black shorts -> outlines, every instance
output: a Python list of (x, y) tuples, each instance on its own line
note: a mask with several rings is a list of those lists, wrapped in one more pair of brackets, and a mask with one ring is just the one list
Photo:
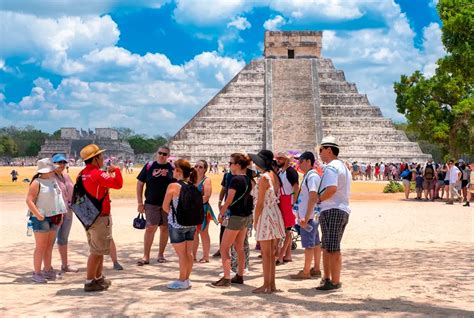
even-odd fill
[(449, 180), (444, 180), (444, 185), (448, 186), (449, 184)]
[(342, 239), (343, 234), (349, 218), (349, 214), (343, 210), (337, 209), (330, 209), (322, 211), (319, 217), (319, 222), (321, 227), (322, 237), (321, 242), (322, 248), (329, 252), (335, 252), (340, 251), (340, 243)]
[(461, 182), (461, 186), (462, 188), (466, 188), (469, 182), (469, 180), (462, 180)]

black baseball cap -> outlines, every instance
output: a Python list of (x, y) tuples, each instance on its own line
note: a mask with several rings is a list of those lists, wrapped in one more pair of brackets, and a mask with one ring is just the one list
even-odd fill
[(299, 156), (299, 161), (305, 160), (309, 160), (314, 163), (316, 160), (316, 159), (313, 153), (309, 151), (306, 151)]

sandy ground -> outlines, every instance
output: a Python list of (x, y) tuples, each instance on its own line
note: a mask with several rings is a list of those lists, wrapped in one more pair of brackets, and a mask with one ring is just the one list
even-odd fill
[[(124, 271), (113, 271), (110, 258), (106, 257), (105, 274), (114, 281), (109, 291), (101, 293), (83, 293), (83, 286), (88, 250), (84, 230), (75, 218), (70, 238), (70, 263), (81, 270), (76, 274), (68, 274), (61, 280), (43, 286), (30, 283), (34, 238), (26, 236), (26, 207), (23, 196), (2, 194), (0, 216), (0, 315), (4, 317), (29, 316), (181, 316), (188, 315), (201, 316), (413, 316), (445, 317), (449, 316), (474, 317), (474, 270), (473, 266), (474, 246), (473, 208), (464, 208), (459, 205), (447, 206), (440, 202), (420, 202), (400, 200), (400, 195), (385, 195), (383, 200), (351, 200), (352, 211), (343, 242), (343, 289), (332, 293), (321, 293), (314, 289), (320, 280), (294, 281), (288, 277), (302, 268), (303, 256), (300, 246), (294, 253), (294, 262), (277, 267), (277, 285), (283, 292), (271, 295), (253, 295), (250, 290), (262, 283), (260, 258), (252, 248), (250, 273), (246, 278), (245, 285), (223, 290), (209, 288), (206, 284), (215, 280), (221, 271), (220, 261), (213, 258), (209, 264), (196, 264), (192, 273), (193, 288), (177, 292), (166, 289), (166, 283), (177, 277), (177, 258), (169, 245), (166, 252), (169, 262), (164, 264), (153, 262), (150, 266), (138, 267), (134, 264), (142, 254), (143, 232), (132, 228), (131, 223), (136, 214), (134, 199), (115, 199), (112, 203), (114, 226), (114, 237)], [(211, 226), (212, 252), (217, 249), (218, 226)], [(55, 251), (52, 266), (60, 267), (59, 254)], [(157, 255), (157, 241), (152, 252)], [(251, 237), (251, 247), (256, 244)], [(211, 203), (216, 204), (216, 196)]]

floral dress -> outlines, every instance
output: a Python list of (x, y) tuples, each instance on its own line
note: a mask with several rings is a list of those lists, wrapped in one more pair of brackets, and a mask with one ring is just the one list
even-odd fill
[[(276, 239), (280, 239), (285, 237), (285, 231), (283, 219), (278, 205), (279, 201), (278, 195), (276, 194), (270, 177), (268, 171), (260, 176), (267, 179), (270, 185), (265, 194), (265, 199), (262, 211), (258, 220), (256, 220), (257, 224), (256, 229), (256, 240), (260, 241)], [(254, 202), (257, 202), (258, 196), (258, 183), (251, 192), (254, 197)]]

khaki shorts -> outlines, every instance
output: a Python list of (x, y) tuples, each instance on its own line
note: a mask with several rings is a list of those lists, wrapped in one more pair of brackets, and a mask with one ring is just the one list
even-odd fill
[(101, 255), (110, 255), (110, 245), (112, 238), (112, 220), (110, 216), (99, 216), (95, 223), (86, 231), (87, 235), (88, 242), (90, 250), (90, 254)]
[(234, 230), (241, 230), (247, 228), (251, 225), (252, 221), (252, 215), (246, 217), (238, 216), (230, 216), (229, 221), (228, 219), (228, 224), (225, 229)]

